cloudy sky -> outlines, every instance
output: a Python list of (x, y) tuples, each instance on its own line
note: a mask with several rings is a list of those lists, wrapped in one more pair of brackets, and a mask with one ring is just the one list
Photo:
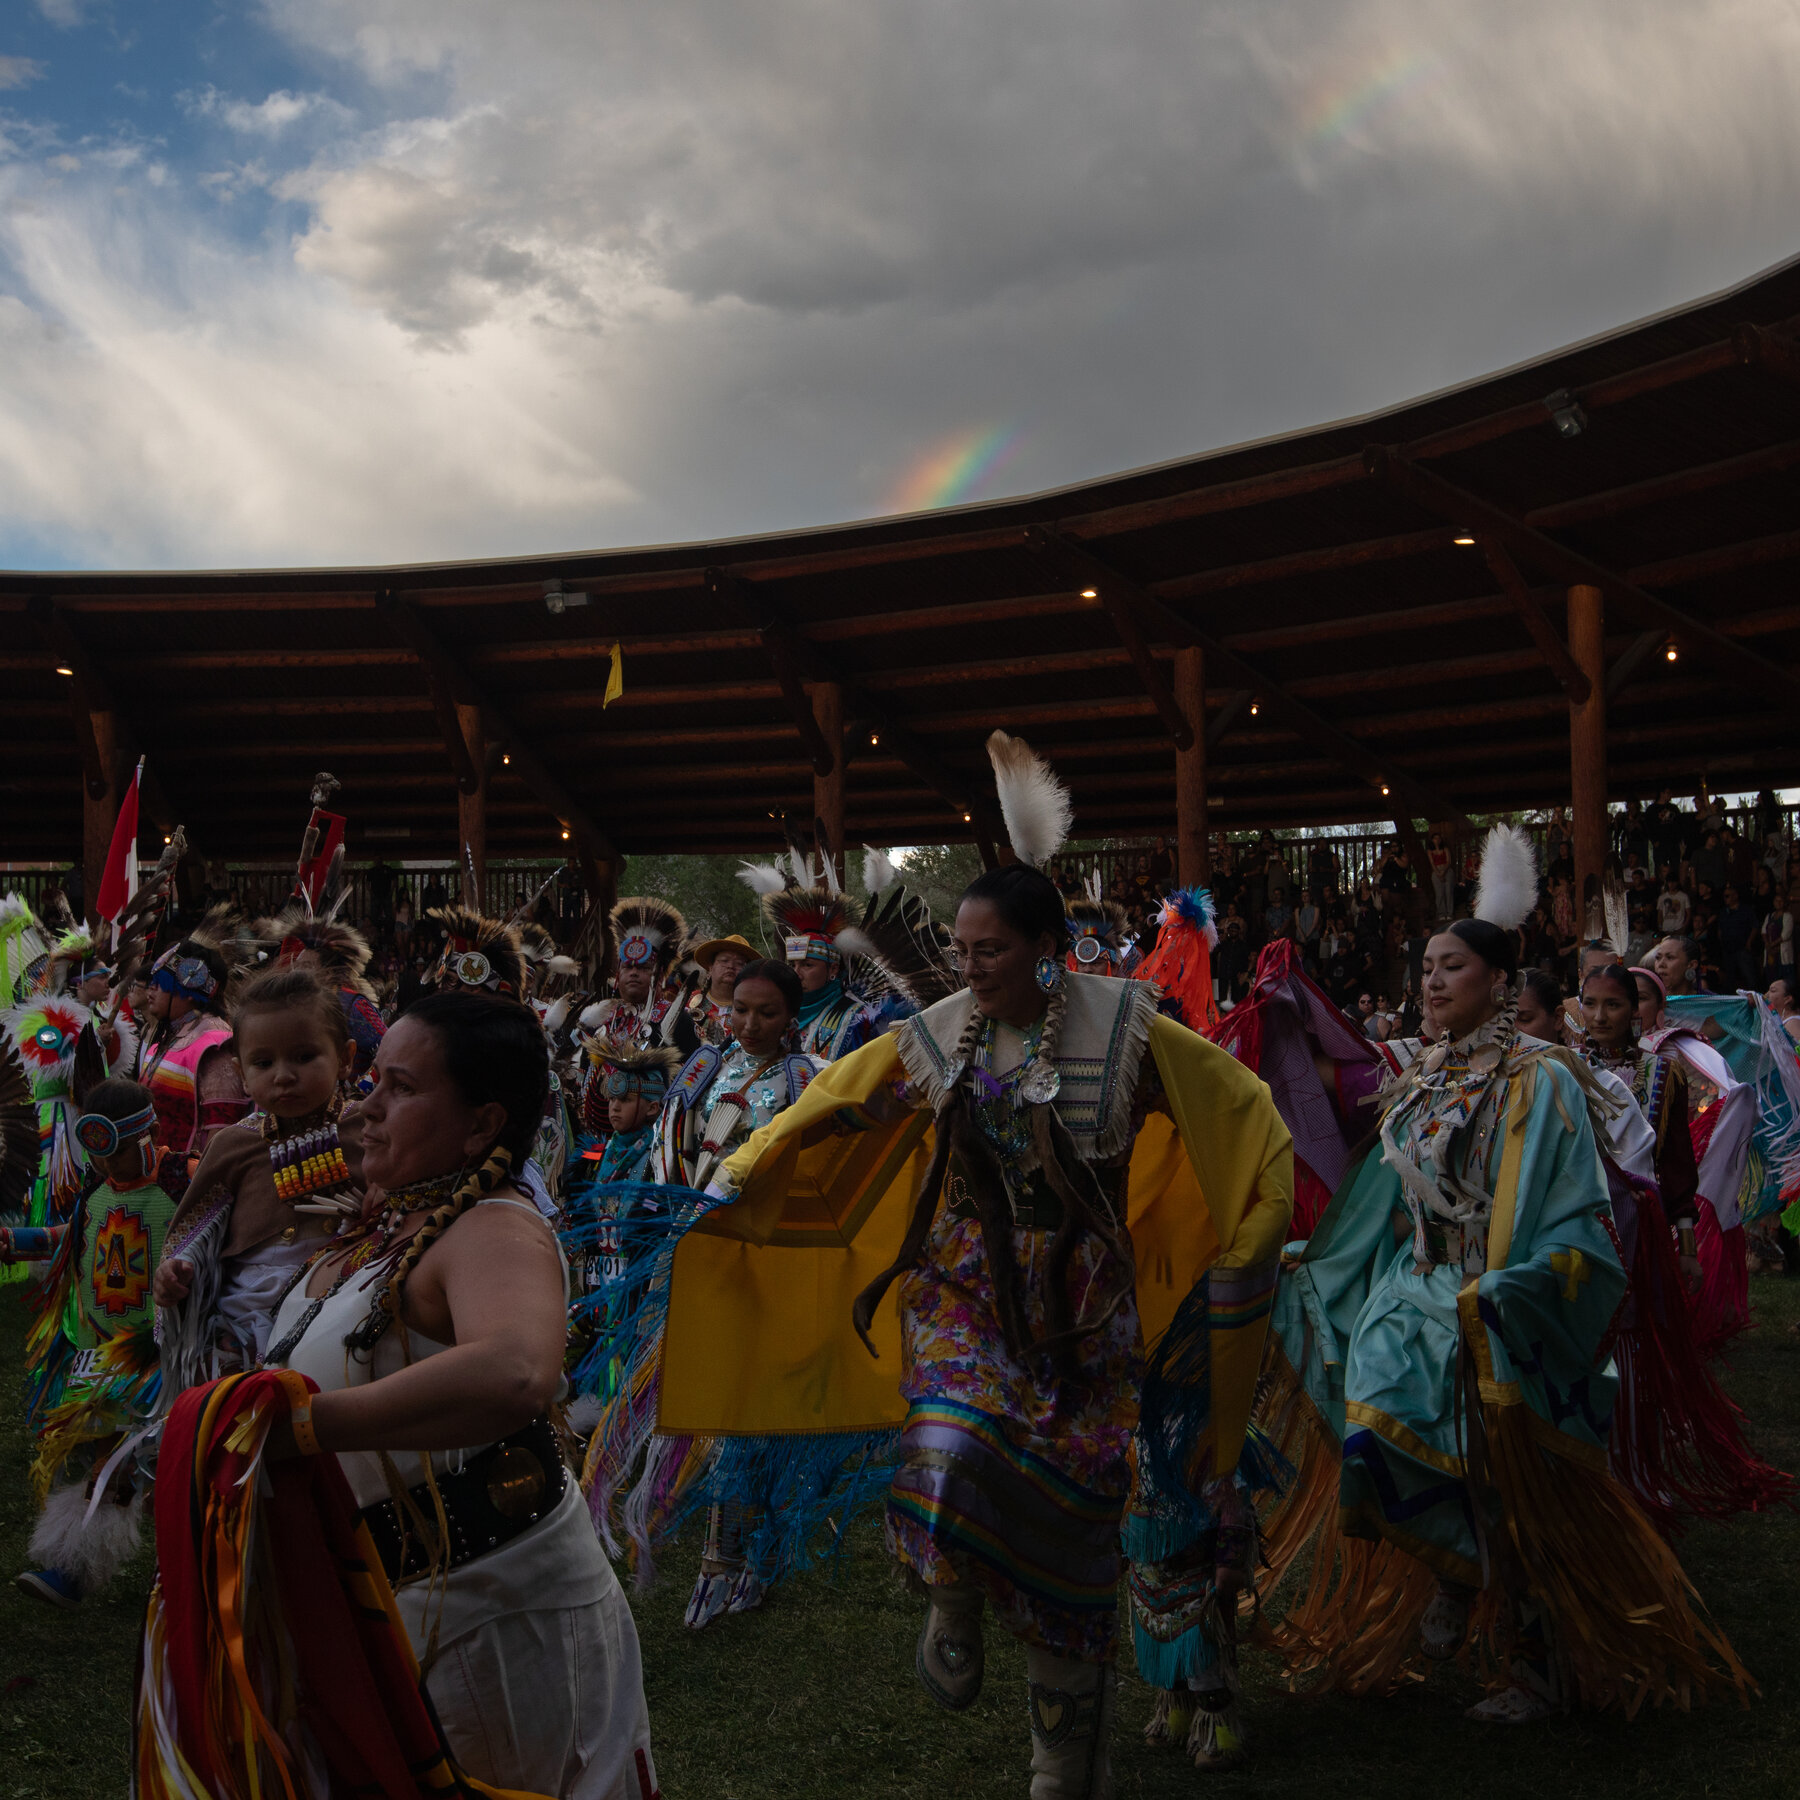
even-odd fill
[(1800, 248), (1800, 0), (907, 0), (234, 0), (10, 0), (0, 21), (0, 566), (242, 565), (476, 556), (751, 532), (1032, 490), (1348, 415), (1469, 377), (1728, 285)]

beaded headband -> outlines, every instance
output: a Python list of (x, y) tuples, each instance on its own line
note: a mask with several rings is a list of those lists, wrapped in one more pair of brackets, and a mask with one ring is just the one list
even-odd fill
[(121, 1145), (133, 1142), (153, 1129), (156, 1123), (155, 1107), (149, 1106), (118, 1121), (99, 1113), (84, 1114), (78, 1119), (74, 1128), (76, 1139), (90, 1156), (107, 1157), (116, 1153)]

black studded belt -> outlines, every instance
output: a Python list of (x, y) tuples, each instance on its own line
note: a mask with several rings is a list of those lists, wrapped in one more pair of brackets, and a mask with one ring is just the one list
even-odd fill
[[(440, 1473), (435, 1480), (448, 1523), (448, 1568), (454, 1568), (501, 1546), (547, 1516), (563, 1497), (569, 1477), (549, 1417), (541, 1415), (525, 1427), (474, 1456), (458, 1470)], [(423, 1574), (433, 1565), (431, 1550), (410, 1514), (390, 1498), (360, 1511), (391, 1584)], [(410, 1500), (433, 1537), (437, 1530), (437, 1507), (427, 1483), (410, 1488)]]

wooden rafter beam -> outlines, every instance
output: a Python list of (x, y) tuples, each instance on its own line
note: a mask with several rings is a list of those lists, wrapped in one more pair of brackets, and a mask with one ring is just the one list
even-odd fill
[(1653, 595), (1625, 577), (1538, 531), (1510, 512), (1449, 482), (1384, 446), (1370, 445), (1363, 454), (1368, 474), (1427, 510), (1485, 539), (1491, 538), (1563, 585), (1594, 585), (1646, 627), (1657, 626), (1727, 676), (1791, 707), (1800, 701), (1800, 681), (1793, 673)]
[(1759, 366), (1789, 382), (1800, 383), (1800, 338), (1796, 338), (1791, 322), (1787, 328), (1769, 328), (1747, 323), (1739, 326), (1732, 336), (1740, 357), (1745, 364)]
[[(50, 661), (72, 671), (71, 715), (88, 793), (97, 800), (103, 797), (116, 774), (103, 768), (93, 720), (95, 714), (111, 714), (117, 721), (121, 762), (128, 766), (145, 753), (132, 719), (118, 704), (117, 698), (74, 620), (62, 605), (47, 600), (32, 608)], [(158, 769), (147, 761), (139, 794), (144, 812), (161, 831), (172, 832), (184, 819), (172, 802)]]
[(1665, 643), (1667, 634), (1656, 627), (1641, 633), (1613, 662), (1608, 670), (1606, 687), (1609, 700), (1629, 684), (1638, 671)]
[(1251, 663), (1180, 614), (1148, 590), (1083, 547), (1070, 544), (1069, 555), (1097, 587), (1108, 581), (1136, 611), (1143, 629), (1171, 642), (1197, 644), (1207, 653), (1209, 672), (1225, 684), (1250, 690), (1269, 713), (1304, 740), (1315, 745), (1364, 782), (1385, 795), (1391, 790), (1417, 817), (1466, 823), (1461, 810), (1433, 787), (1391, 767), (1374, 752), (1345, 733)]
[[(1226, 735), (1248, 711), (1255, 697), (1249, 689), (1241, 689), (1231, 694), (1216, 716), (1208, 722), (1205, 735), (1207, 748), (1209, 752), (1218, 746)], [(1218, 773), (1214, 772), (1213, 779), (1218, 780)]]
[(380, 610), (423, 672), (438, 725), (441, 742), (460, 792), (473, 796), (481, 786), (479, 775), (457, 712), (458, 705), (480, 704), (470, 678), (450, 657), (413, 602), (401, 596), (385, 592), (377, 597)]
[(1550, 622), (1533, 590), (1524, 580), (1502, 543), (1492, 537), (1484, 537), (1480, 542), (1488, 566), (1519, 613), (1545, 661), (1573, 703), (1584, 706), (1591, 694), (1591, 681), (1576, 663), (1560, 634)]
[[(433, 704), (454, 766), (453, 742), (462, 744), (462, 758), (472, 778), (480, 785), (455, 710), (456, 704), (479, 707), (488, 741), (500, 744), (514, 773), (535, 795), (538, 801), (569, 830), (577, 849), (603, 862), (615, 862), (618, 854), (609, 837), (544, 762), (531, 743), (508, 716), (481, 689), (410, 602), (390, 595), (383, 608), (419, 659), (433, 690)], [(439, 687), (449, 701), (450, 715), (447, 723), (436, 699)], [(457, 769), (459, 788), (463, 770)]]
[[(1130, 599), (1111, 581), (1101, 581), (1097, 587), (1098, 599), (1106, 610), (1144, 690), (1167, 728), (1177, 750), (1185, 752), (1195, 743), (1195, 724), (1187, 719), (1177, 701), (1168, 677), (1157, 663), (1142, 632)], [(1025, 529), (1026, 546), (1046, 565), (1062, 572), (1081, 565), (1074, 546), (1053, 532), (1036, 526)], [(1092, 589), (1085, 589), (1080, 597), (1087, 598)]]
[(748, 619), (755, 627), (788, 712), (806, 748), (815, 774), (823, 777), (832, 774), (838, 758), (820, 726), (802, 677), (806, 646), (782, 614), (772, 592), (719, 569), (707, 569), (705, 579), (708, 591)]
[(797, 674), (816, 682), (832, 681), (843, 688), (845, 714), (870, 724), (881, 739), (881, 747), (907, 766), (928, 788), (938, 793), (973, 826), (978, 836), (994, 837), (998, 827), (998, 808), (972, 779), (942, 761), (889, 704), (876, 698), (866, 685), (843, 672), (824, 649), (807, 642), (782, 608), (776, 596), (732, 571), (718, 572), (731, 585), (721, 590), (762, 627), (777, 633), (794, 659)]

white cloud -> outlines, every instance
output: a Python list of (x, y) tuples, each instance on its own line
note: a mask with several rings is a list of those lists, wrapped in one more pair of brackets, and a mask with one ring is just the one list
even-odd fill
[(258, 104), (229, 97), (210, 85), (205, 89), (181, 95), (179, 100), (190, 113), (219, 119), (230, 129), (241, 133), (275, 137), (300, 120), (322, 114), (337, 122), (347, 121), (351, 115), (339, 102), (320, 92), (298, 93), (277, 89)]
[(0, 55), (0, 92), (22, 88), (42, 78), (46, 71), (46, 66), (41, 62), (27, 57), (15, 55)]
[(44, 18), (54, 25), (67, 30), (83, 23), (88, 10), (88, 0), (36, 0), (37, 9)]
[[(596, 8), (586, 0), (289, 0), (270, 16), (319, 75), (254, 103), (208, 88), (186, 104), (244, 138), (245, 160), (163, 179), (105, 146), (14, 138), (0, 181), (0, 530), (109, 562), (392, 560), (765, 529), (880, 510), (909, 461), (961, 428), (1011, 428), (1010, 486), (1045, 486), (1365, 409), (1490, 369), (1718, 287), (1790, 252), (1800, 193), (1800, 23), (1783, 0), (1523, 0), (1499, 15), (1452, 0), (992, 0), (881, 7), (868, 0), (665, 0), (656, 8)], [(267, 227), (247, 245), (211, 223), (261, 204)], [(47, 180), (51, 154), (95, 165)]]

